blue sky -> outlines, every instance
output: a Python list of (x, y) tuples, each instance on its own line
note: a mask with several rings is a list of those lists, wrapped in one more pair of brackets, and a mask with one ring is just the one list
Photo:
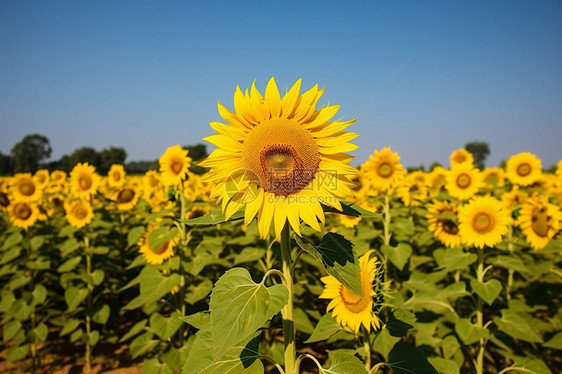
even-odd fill
[[(319, 104), (341, 104), (340, 115), (359, 119), (350, 129), (358, 133), (356, 159), (363, 162), (373, 150), (388, 146), (399, 152), (405, 165), (429, 164), (435, 160), (447, 165), (450, 152), (475, 139), (489, 142), (491, 149), (488, 165), (494, 166), (514, 153), (532, 151), (549, 167), (562, 157), (562, 1), (382, 2), (244, 2), (128, 2), (124, 1), (56, 2), (4, 1), (0, 3), (0, 127), (0, 151), (5, 154), (26, 134), (38, 132), (49, 137), (53, 150), (52, 160), (85, 145), (100, 149), (114, 145), (126, 148), (129, 160), (156, 159), (172, 144), (194, 144), (213, 132), (207, 122), (220, 119), (215, 104), (219, 100), (232, 109), (232, 96), (236, 85), (247, 88), (255, 78), (261, 90), (272, 75), (283, 90), (302, 76), (304, 89), (317, 83), (327, 89)], [(159, 65), (160, 64), (188, 91), (187, 95)]]

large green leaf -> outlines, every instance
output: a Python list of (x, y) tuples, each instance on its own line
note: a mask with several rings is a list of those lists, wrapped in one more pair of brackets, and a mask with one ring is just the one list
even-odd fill
[(408, 330), (413, 328), (413, 326), (409, 324), (398, 319), (391, 312), (389, 320), (386, 325), (386, 327), (391, 335), (395, 337), (401, 337), (406, 336)]
[(452, 271), (466, 269), (470, 265), (476, 261), (478, 257), (477, 254), (463, 251), (463, 248), (453, 248), (451, 249), (439, 249), (435, 250), (433, 254), (439, 268), (443, 268), (448, 271)]
[(214, 359), (225, 355), (229, 348), (245, 339), (262, 326), (285, 306), (289, 296), (286, 286), (279, 284), (267, 288), (262, 282), (258, 284), (253, 281), (248, 270), (241, 268), (235, 268), (226, 272), (216, 283), (212, 293), (209, 307), (211, 318), (211, 328), (214, 345)]
[(126, 309), (134, 309), (144, 305), (158, 300), (171, 291), (174, 287), (180, 283), (181, 278), (179, 274), (175, 273), (168, 276), (163, 275), (155, 266), (145, 266), (138, 277), (138, 281), (140, 284), (140, 295), (135, 298), (124, 307)]
[(400, 270), (402, 270), (409, 259), (413, 251), (410, 244), (401, 242), (397, 246), (383, 245), (381, 247), (381, 251), (390, 261), (393, 264)]
[(342, 328), (332, 316), (331, 312), (324, 315), (318, 322), (314, 330), (309, 338), (304, 343), (308, 344), (320, 341), (326, 340), (336, 333), (342, 330)]
[(155, 333), (163, 340), (167, 341), (173, 336), (180, 327), (182, 323), (177, 312), (172, 312), (169, 318), (164, 317), (158, 313), (154, 313), (150, 318), (150, 326)]
[(85, 300), (88, 295), (88, 290), (84, 287), (71, 287), (65, 290), (65, 299), (68, 306), (68, 310), (71, 311), (75, 309), (81, 302)]
[(190, 266), (188, 269), (189, 273), (195, 276), (199, 274), (203, 269), (207, 265), (217, 258), (223, 248), (224, 238), (220, 237), (204, 237), (197, 247), (193, 251), (194, 255), (191, 260)]
[(456, 321), (455, 326), (455, 330), (460, 338), (466, 345), (470, 345), (490, 336), (490, 332), (485, 328), (481, 328), (471, 323), (469, 319), (461, 318)]
[(424, 354), (419, 350), (413, 346), (403, 343), (397, 343), (391, 352), (387, 364), (395, 374), (437, 374), (437, 372), (433, 366), (428, 362)]
[(484, 282), (480, 282), (475, 279), (471, 279), (470, 283), (473, 290), (479, 296), (490, 306), (493, 302), (499, 295), (501, 293), (502, 287), (501, 283), (496, 279), (492, 279), (488, 281)]
[(535, 343), (541, 343), (542, 339), (523, 317), (519, 316), (516, 312), (508, 309), (503, 309), (501, 318), (498, 316), (494, 317), (494, 322), (501, 331), (513, 337), (513, 338)]
[(355, 356), (347, 351), (341, 350), (334, 350), (328, 352), (330, 366), (326, 368), (321, 368), (321, 373), (330, 374), (357, 374), (368, 373), (363, 363)]
[(547, 342), (542, 346), (546, 347), (561, 350), (562, 350), (562, 332), (560, 332), (555, 335)]
[(352, 292), (358, 296), (362, 296), (361, 271), (359, 262), (353, 250), (353, 244), (342, 236), (335, 233), (327, 233), (322, 239), (320, 243), (316, 246), (310, 243), (305, 242), (301, 237), (295, 236), (298, 245), (304, 250), (321, 261), (326, 271)]

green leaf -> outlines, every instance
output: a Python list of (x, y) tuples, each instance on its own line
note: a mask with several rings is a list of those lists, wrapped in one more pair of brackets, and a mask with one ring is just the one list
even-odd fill
[(238, 265), (242, 263), (249, 262), (253, 262), (263, 258), (266, 252), (265, 248), (251, 247), (245, 247), (240, 253), (235, 256), (234, 261), (234, 265)]
[(391, 336), (398, 337), (402, 337), (406, 335), (408, 331), (408, 330), (413, 328), (413, 326), (407, 323), (395, 318), (393, 314), (391, 312), (390, 317), (390, 318), (386, 325), (386, 327), (388, 330)]
[(407, 243), (397, 243), (399, 244), (395, 247), (388, 245), (381, 245), (381, 251), (399, 270), (403, 270), (404, 266), (407, 262), (413, 251), (411, 245)]
[(208, 264), (214, 259), (217, 258), (223, 248), (222, 245), (224, 238), (220, 237), (204, 237), (200, 244), (194, 249), (194, 256), (192, 259), (191, 266), (188, 271), (191, 274), (195, 276), (199, 274), (203, 269)]
[(175, 372), (165, 363), (161, 363), (158, 358), (152, 358), (150, 359), (144, 360), (143, 365), (143, 374), (172, 374)]
[(199, 284), (195, 285), (190, 285), (188, 289), (188, 293), (185, 298), (185, 301), (191, 304), (194, 304), (199, 301), (207, 297), (211, 291), (213, 287), (212, 281), (205, 277)]
[(166, 318), (158, 313), (154, 313), (150, 318), (150, 326), (155, 333), (163, 340), (167, 341), (173, 336), (180, 327), (182, 323), (177, 312), (172, 312), (170, 317)]
[(80, 320), (71, 318), (66, 321), (61, 330), (59, 334), (59, 336), (63, 336), (68, 334), (74, 331), (80, 324)]
[[(221, 207), (218, 207), (206, 215), (199, 217), (191, 219), (180, 219), (179, 221), (186, 224), (190, 226), (209, 225), (214, 225), (226, 222), (225, 216), (222, 211)], [(242, 219), (246, 210), (242, 209), (232, 215), (228, 221), (232, 221)]]
[(178, 235), (178, 231), (177, 227), (163, 226), (151, 232), (149, 236), (148, 235), (148, 240), (150, 248), (160, 248), (167, 242), (168, 242)]
[(187, 323), (197, 329), (201, 329), (210, 322), (210, 314), (207, 312), (199, 312), (194, 314), (186, 316), (180, 318), (183, 322)]
[(148, 321), (145, 319), (143, 319), (130, 328), (128, 332), (120, 338), (119, 342), (123, 342), (143, 331)]
[(529, 271), (521, 259), (515, 255), (511, 255), (507, 256), (499, 256), (491, 258), (489, 261), (492, 265), (503, 268), (516, 271), (520, 273), (528, 273)]
[(443, 353), (443, 357), (447, 359), (451, 359), (460, 348), (460, 345), (457, 339), (454, 335), (447, 335), (443, 340), (441, 346)]
[(89, 345), (93, 347), (94, 346), (98, 343), (100, 336), (100, 332), (96, 330), (92, 330), (94, 331), (91, 331), (89, 336), (88, 339)]
[(13, 293), (9, 291), (4, 290), (1, 294), (0, 301), (0, 312), (7, 312), (13, 305), (16, 299)]
[(16, 246), (11, 248), (3, 254), (1, 259), (0, 264), (4, 264), (8, 263), (19, 256), (22, 250), (22, 248), (18, 246)]
[(259, 350), (259, 346), (261, 335), (259, 332), (255, 337), (250, 340), (243, 349), (240, 355), (240, 359), (243, 365), (244, 369), (248, 368), (260, 357)]
[(211, 295), (210, 306), (212, 333), (215, 344), (214, 355), (215, 359), (224, 355), (228, 349), (249, 336), (280, 311), (286, 304), (289, 296), (286, 286), (279, 284), (266, 288), (263, 283), (258, 284), (254, 283), (247, 269), (235, 268), (226, 272), (216, 283)]
[(81, 288), (73, 286), (65, 290), (65, 300), (68, 306), (68, 310), (71, 311), (75, 309), (81, 302), (85, 300), (88, 295), (88, 290), (83, 287)]
[(383, 328), (376, 336), (375, 340), (372, 346), (373, 350), (379, 353), (385, 358), (387, 358), (392, 349), (395, 345), (401, 338), (391, 336), (387, 328)]
[(342, 330), (342, 327), (337, 323), (336, 319), (332, 317), (332, 313), (328, 312), (319, 320), (314, 330), (311, 335), (304, 343), (308, 344), (320, 341), (326, 340), (336, 333)]
[(334, 350), (328, 352), (330, 362), (330, 366), (327, 368), (322, 368), (321, 373), (332, 374), (355, 374), (368, 373), (363, 363), (358, 358), (346, 351), (342, 350)]
[(96, 323), (102, 324), (106, 324), (107, 321), (110, 315), (110, 307), (108, 304), (104, 304), (96, 311), (92, 317), (92, 321)]
[(40, 344), (45, 342), (47, 338), (48, 334), (48, 328), (46, 324), (42, 323), (41, 323), (31, 331), (31, 341), (36, 344)]
[(134, 359), (140, 356), (148, 353), (152, 351), (159, 343), (159, 341), (153, 339), (153, 334), (148, 332), (147, 332), (134, 339), (131, 343), (129, 348), (132, 358)]
[(91, 274), (91, 278), (93, 285), (97, 286), (101, 284), (103, 281), (105, 277), (105, 273), (104, 271), (100, 269), (95, 269)]
[[(81, 245), (81, 243), (79, 243), (75, 237), (72, 237), (64, 241), (63, 244), (59, 247), (60, 253), (61, 251), (61, 256), (63, 259), (65, 258), (71, 253), (78, 249)], [(73, 231), (73, 232), (77, 230), (73, 226), (69, 226)], [(63, 234), (61, 232), (65, 229), (61, 230), (60, 234)]]
[(82, 329), (81, 328), (76, 330), (71, 334), (69, 339), (71, 343), (73, 343), (80, 339), (84, 333)]
[(160, 272), (155, 266), (145, 266), (141, 271), (138, 277), (140, 285), (140, 295), (124, 306), (124, 309), (129, 310), (137, 308), (149, 303), (156, 301), (171, 291), (174, 287), (180, 283), (181, 279), (180, 275), (176, 273), (166, 276), (160, 273)]
[(66, 261), (61, 265), (58, 267), (57, 271), (61, 273), (66, 272), (68, 272), (74, 270), (78, 265), (80, 263), (83, 256), (76, 256)]
[(3, 331), (3, 342), (5, 343), (9, 341), (16, 336), (17, 333), (21, 330), (22, 326), (21, 322), (17, 320), (14, 320), (4, 326)]
[(387, 365), (390, 366), (394, 374), (437, 374), (437, 372), (433, 366), (428, 362), (424, 354), (416, 348), (408, 344), (402, 343), (397, 343), (391, 352)]
[(511, 337), (533, 343), (542, 343), (542, 339), (535, 330), (530, 326), (526, 320), (515, 312), (508, 309), (503, 309), (501, 318), (497, 316), (494, 319), (494, 323), (498, 326), (499, 330), (511, 336)]
[(34, 251), (39, 249), (43, 244), (45, 240), (45, 236), (33, 236), (35, 237), (31, 238), (30, 243), (31, 249)]
[(476, 253), (465, 252), (462, 248), (452, 248), (450, 249), (438, 249), (434, 251), (433, 255), (438, 265), (438, 269), (443, 268), (449, 271), (461, 270), (465, 269), (470, 265), (479, 259)]
[(460, 374), (460, 369), (456, 362), (450, 359), (445, 359), (441, 357), (432, 357), (428, 359), (428, 360), (431, 365), (435, 367), (435, 368), (439, 373), (456, 374)]
[(555, 349), (562, 350), (562, 332), (560, 332), (555, 335), (547, 342), (544, 345), (543, 343), (543, 347), (546, 347)]
[(26, 345), (20, 346), (14, 346), (9, 349), (7, 353), (6, 358), (8, 362), (14, 362), (22, 359), (25, 358), (28, 352), (29, 345), (27, 343)]
[(354, 217), (370, 218), (379, 217), (383, 216), (379, 213), (372, 212), (363, 208), (358, 205), (353, 203), (341, 202), (342, 210), (341, 212), (335, 208), (330, 206), (322, 205), (324, 212), (335, 213), (349, 216)]
[(47, 290), (43, 285), (39, 284), (37, 285), (36, 285), (32, 293), (33, 300), (32, 301), (32, 305), (38, 305), (43, 303), (46, 299), (47, 294)]
[(501, 283), (496, 279), (492, 279), (486, 282), (482, 282), (482, 283), (475, 279), (471, 279), (470, 283), (473, 290), (479, 296), (490, 306), (493, 302), (499, 295), (502, 289)]
[(490, 332), (485, 328), (481, 328), (471, 323), (469, 319), (461, 318), (456, 321), (455, 326), (455, 330), (460, 338), (466, 345), (470, 345), (475, 343), (482, 339), (486, 338), (490, 336)]
[(414, 226), (411, 220), (407, 218), (403, 217), (398, 217), (392, 221), (391, 226), (391, 231), (397, 235), (399, 235), (410, 236), (414, 234)]
[(145, 227), (141, 226), (137, 226), (135, 227), (134, 227), (129, 231), (127, 235), (128, 247), (130, 247), (137, 244), (143, 235), (145, 231)]
[(358, 296), (362, 296), (361, 272), (359, 262), (352, 249), (353, 244), (339, 234), (333, 233), (328, 233), (322, 239), (320, 243), (316, 246), (310, 243), (306, 243), (301, 237), (295, 236), (297, 243), (301, 248), (320, 260), (328, 274), (332, 276), (352, 292)]

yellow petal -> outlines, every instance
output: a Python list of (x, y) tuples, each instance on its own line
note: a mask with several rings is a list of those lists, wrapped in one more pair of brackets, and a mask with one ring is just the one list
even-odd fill
[(266, 103), (269, 107), (269, 111), (272, 118), (278, 118), (281, 113), (281, 98), (277, 86), (273, 77), (272, 77), (268, 83), (266, 87), (265, 94), (265, 99)]
[(282, 109), (282, 113), (285, 118), (289, 117), (293, 111), (299, 97), (300, 89), (302, 80), (299, 78), (296, 82), (291, 88), (284, 96), (281, 103)]

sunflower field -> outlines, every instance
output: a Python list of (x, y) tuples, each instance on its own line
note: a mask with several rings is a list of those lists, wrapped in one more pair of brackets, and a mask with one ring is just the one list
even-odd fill
[(144, 175), (127, 175), (122, 165), (113, 165), (105, 177), (87, 163), (77, 164), (70, 173), (41, 171), (0, 178), (0, 309), (3, 358), (12, 372), (46, 373), (44, 361), (60, 345), (79, 369), (88, 374), (110, 371), (111, 354), (101, 346), (123, 347), (131, 365), (146, 373), (346, 373), (561, 373), (562, 365), (562, 161), (555, 173), (543, 172), (540, 159), (527, 151), (510, 157), (504, 168), (476, 169), (471, 154), (462, 148), (450, 154), (450, 167), (407, 173), (397, 153), (388, 148), (376, 150), (363, 165), (352, 166), (355, 133), (346, 131), (355, 121), (332, 120), (340, 106), (316, 107), (324, 91), (316, 86), (302, 93), (300, 79), (282, 96), (272, 78), (263, 95), (254, 87), (234, 92), (234, 112), (219, 103), (218, 110), (225, 123), (211, 122), (215, 134), (204, 139), (216, 147), (209, 157), (196, 166), (207, 168), (204, 175), (192, 173), (189, 152), (173, 145), (161, 155), (159, 171), (149, 171)]

